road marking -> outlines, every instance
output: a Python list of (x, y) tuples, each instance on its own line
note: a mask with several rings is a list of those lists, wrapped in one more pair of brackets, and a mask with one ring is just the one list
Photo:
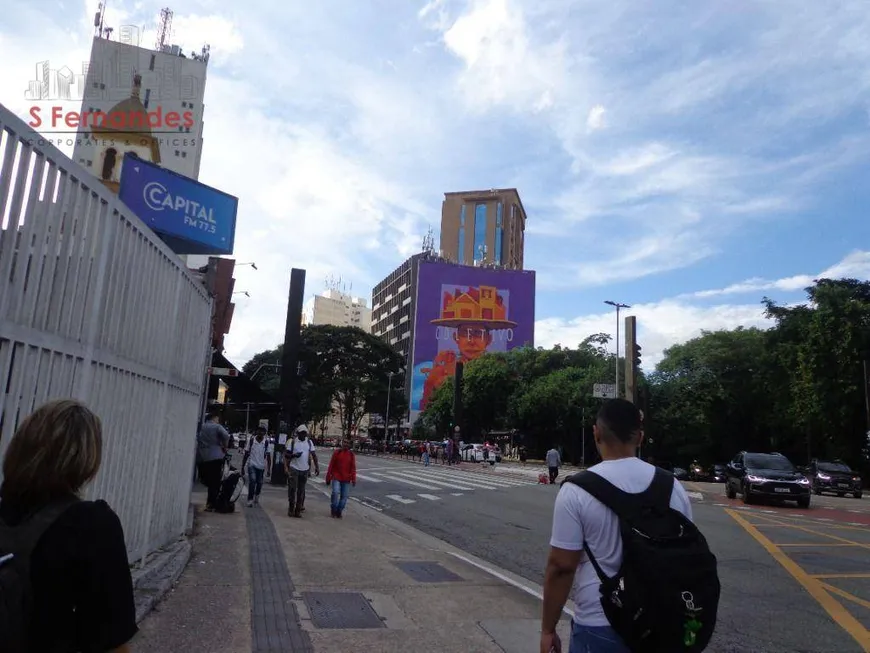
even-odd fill
[[(821, 537), (839, 542), (870, 549), (870, 544), (857, 542), (841, 537), (813, 529), (807, 526), (786, 524), (772, 518), (756, 514), (757, 519), (767, 520), (770, 524), (756, 524), (756, 526), (764, 526), (768, 525), (779, 526), (790, 526), (799, 530)], [(823, 528), (844, 528), (825, 523), (818, 525)]]
[(736, 511), (726, 509), (725, 511), (750, 535), (809, 593), (839, 626), (855, 639), (858, 644), (862, 646), (862, 650), (870, 650), (870, 632), (840, 603), (824, 589), (823, 584), (817, 579), (811, 576), (801, 567), (790, 558), (752, 524)]
[(390, 499), (398, 502), (404, 504), (408, 504), (415, 503), (415, 500), (411, 499), (406, 499), (399, 495), (386, 495), (386, 497)]
[(349, 497), (354, 501), (355, 501), (367, 507), (382, 513), (383, 508), (378, 506), (379, 505), (374, 505), (373, 500), (366, 498), (365, 497), (361, 499), (356, 497)]
[(459, 492), (461, 493), (451, 493), (452, 496), (463, 496), (463, 493)]
[(466, 476), (458, 478), (454, 475), (450, 475), (438, 472), (426, 474), (426, 479), (433, 483), (439, 481), (444, 482), (448, 482), (454, 487), (464, 486), (468, 489), (485, 489), (489, 490), (506, 487), (486, 481), (481, 481), (477, 479), (471, 479)]
[(357, 477), (358, 481), (360, 479), (368, 482), (375, 483), (381, 483), (384, 482), (380, 479), (378, 479), (373, 477), (365, 476), (361, 474), (357, 473)]
[[(533, 587), (520, 582), (487, 566), (460, 554), (450, 551), (445, 552), (467, 563), (516, 588), (519, 589), (536, 598), (543, 601), (543, 592)], [(573, 621), (574, 616), (574, 612), (567, 607), (563, 607), (563, 613), (571, 617)]]
[(811, 575), (812, 578), (817, 579), (857, 579), (870, 578), (870, 573), (845, 573), (841, 574), (817, 574)]
[(474, 486), (485, 489), (492, 489), (510, 487), (519, 487), (529, 485), (528, 483), (518, 483), (497, 479), (490, 480), (481, 478), (478, 476), (473, 477), (469, 474), (461, 472), (457, 473), (439, 472), (429, 472), (426, 476), (433, 476), (438, 478), (449, 479), (460, 483)]
[(413, 481), (394, 475), (383, 473), (378, 473), (377, 475), (384, 478), (416, 487), (423, 489), (430, 490), (435, 490), (442, 489), (436, 486), (429, 485)]
[(397, 473), (417, 481), (423, 481), (441, 486), (463, 490), (473, 490), (474, 488), (469, 486), (451, 482), (444, 480), (436, 480), (428, 475), (424, 475), (407, 472), (395, 472)]
[(421, 493), (416, 496), (432, 501), (437, 501), (441, 499), (442, 498), (436, 495), (426, 494)]
[(777, 543), (773, 546), (782, 547), (848, 547), (861, 546), (856, 544), (832, 543)]
[(862, 599), (836, 586), (826, 583), (822, 583), (822, 586), (828, 591), (848, 600), (864, 607), (870, 609), (870, 602)]
[(703, 494), (699, 492), (689, 491), (685, 493), (691, 498), (699, 501), (703, 500)]

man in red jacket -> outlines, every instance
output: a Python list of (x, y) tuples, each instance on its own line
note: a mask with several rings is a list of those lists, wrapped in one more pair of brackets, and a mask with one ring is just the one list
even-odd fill
[(326, 476), (326, 483), (331, 485), (331, 512), (333, 518), (341, 518), (348, 499), (349, 485), (356, 485), (356, 464), (355, 455), (349, 445), (349, 440), (345, 439), (339, 449), (333, 453), (328, 468)]

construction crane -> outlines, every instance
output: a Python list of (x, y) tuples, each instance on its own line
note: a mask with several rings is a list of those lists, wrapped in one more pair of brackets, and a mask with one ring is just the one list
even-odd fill
[(163, 8), (160, 12), (160, 21), (158, 27), (155, 48), (158, 52), (162, 52), (165, 44), (170, 39), (171, 28), (173, 13), (170, 8)]

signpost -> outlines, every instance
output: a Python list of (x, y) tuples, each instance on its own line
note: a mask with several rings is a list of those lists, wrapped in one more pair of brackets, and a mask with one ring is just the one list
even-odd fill
[(593, 398), (610, 399), (616, 398), (616, 384), (594, 384), (593, 389)]

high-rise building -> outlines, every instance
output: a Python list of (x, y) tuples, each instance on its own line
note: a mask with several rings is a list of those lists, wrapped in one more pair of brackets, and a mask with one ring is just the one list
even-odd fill
[[(422, 252), (410, 257), (374, 287), (372, 294), (372, 333), (386, 342), (402, 356), (406, 371), (411, 363), (411, 354), (413, 350), (414, 321), (416, 306), (418, 264), (421, 259), (432, 256), (432, 253)], [(392, 383), (401, 383), (405, 389), (405, 395), (410, 397), (411, 374), (404, 374), (402, 378), (395, 378)]]
[(371, 309), (367, 307), (367, 299), (355, 297), (333, 288), (327, 290), (321, 295), (316, 295), (307, 300), (303, 307), (303, 325), (312, 325), (356, 326), (370, 333), (371, 330), (372, 316)]
[(198, 179), (202, 149), (204, 98), (208, 54), (186, 56), (174, 45), (159, 51), (95, 36), (88, 66), (81, 112), (87, 115), (78, 130), (73, 159), (90, 171), (114, 192), (118, 192), (123, 159), (127, 154), (134, 153), (141, 158), (189, 178)]
[(524, 268), (524, 237), (526, 214), (517, 189), (492, 189), (490, 190), (451, 192), (445, 193), (442, 209), (440, 244), (441, 254), (446, 260), (465, 265), (486, 265), (520, 270)]

